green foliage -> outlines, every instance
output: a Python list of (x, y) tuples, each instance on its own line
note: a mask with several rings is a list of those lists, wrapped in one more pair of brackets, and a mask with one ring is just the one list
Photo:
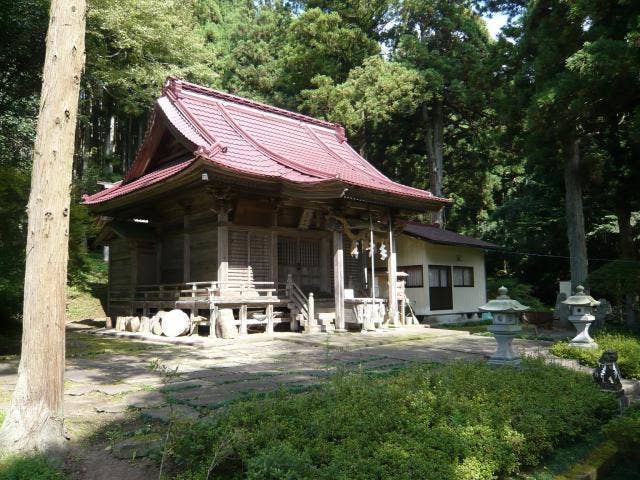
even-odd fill
[(26, 240), (26, 214), (25, 210), (29, 181), (28, 173), (19, 168), (0, 166), (0, 216), (3, 220), (0, 225), (0, 323), (17, 315), (21, 310), (23, 291), (22, 287), (24, 274), (24, 256)]
[(512, 298), (529, 307), (530, 311), (539, 312), (551, 310), (542, 301), (533, 295), (533, 287), (520, 281), (515, 277), (503, 275), (487, 278), (487, 298), (492, 299), (496, 297), (499, 289), (502, 285), (508, 289), (508, 295)]
[(637, 404), (632, 406), (621, 416), (610, 421), (604, 428), (604, 432), (607, 438), (616, 443), (619, 448), (623, 451), (631, 453), (636, 453), (640, 447), (640, 408)]
[(205, 43), (196, 26), (192, 2), (168, 0), (141, 0), (134, 2), (127, 0), (92, 0), (87, 17), (87, 79), (98, 91), (104, 89), (117, 101), (119, 110), (129, 114), (139, 114), (146, 111), (151, 101), (157, 97), (167, 76), (172, 75), (208, 85), (216, 83), (215, 52), (205, 47)]
[(621, 260), (607, 263), (598, 269), (591, 272), (587, 280), (587, 285), (592, 289), (592, 294), (598, 297), (604, 297), (609, 299), (618, 306), (622, 305), (624, 300), (624, 296), (628, 294), (635, 296), (640, 294), (640, 262)]
[(50, 463), (45, 456), (40, 455), (36, 456), (18, 456), (8, 457), (0, 460), (0, 480), (63, 480), (68, 478), (63, 474)]
[(596, 349), (589, 349), (574, 347), (565, 342), (560, 342), (553, 345), (551, 351), (553, 354), (562, 358), (572, 358), (577, 360), (582, 364), (595, 367), (604, 350), (614, 350), (618, 352), (618, 364), (623, 378), (640, 379), (640, 339), (637, 335), (617, 333), (602, 332), (594, 335), (594, 339), (600, 348)]
[(177, 478), (204, 479), (209, 465), (215, 459), (214, 475), (218, 478), (357, 478), (489, 479), (516, 473), (522, 469), (536, 464), (556, 447), (573, 443), (614, 415), (617, 407), (615, 399), (598, 391), (588, 376), (536, 360), (525, 360), (521, 369), (504, 368), (493, 369), (482, 363), (457, 363), (437, 367), (421, 365), (399, 370), (387, 376), (373, 377), (362, 374), (337, 375), (330, 384), (295, 394), (282, 391), (266, 397), (240, 401), (213, 413), (210, 419), (176, 425), (170, 439), (170, 453), (183, 475)]
[(363, 60), (379, 51), (379, 45), (362, 31), (345, 25), (339, 14), (333, 12), (329, 13), (323, 12), (319, 9), (310, 9), (303, 12), (299, 17), (294, 19), (289, 28), (283, 68), (283, 84), (296, 93), (311, 86), (311, 79), (317, 75), (325, 75), (338, 82), (345, 81), (351, 69), (361, 64)]

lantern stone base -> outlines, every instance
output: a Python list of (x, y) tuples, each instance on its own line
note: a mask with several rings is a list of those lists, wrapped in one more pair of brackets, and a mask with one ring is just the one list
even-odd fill
[(488, 365), (500, 366), (507, 365), (512, 366), (516, 366), (520, 365), (521, 361), (520, 357), (513, 351), (512, 344), (513, 339), (520, 333), (523, 331), (520, 325), (490, 325), (486, 329), (493, 334), (497, 344), (496, 352), (492, 355), (488, 361)]
[(569, 319), (576, 329), (578, 333), (569, 343), (570, 346), (582, 348), (589, 348), (593, 349), (598, 347), (597, 343), (590, 337), (588, 332), (590, 324), (595, 320), (595, 317), (588, 315), (578, 317), (574, 316), (569, 316)]

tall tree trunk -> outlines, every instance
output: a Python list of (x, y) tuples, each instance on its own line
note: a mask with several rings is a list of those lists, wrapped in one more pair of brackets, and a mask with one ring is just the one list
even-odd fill
[(34, 149), (31, 189), (28, 205), (28, 228), (24, 293), (22, 351), (16, 386), (5, 422), (0, 429), (0, 451), (8, 452), (25, 451), (52, 451), (64, 445), (63, 389), (65, 354), (65, 290), (67, 270), (70, 191), (80, 80), (84, 62), (85, 0), (52, 0), (51, 5), (36, 139)]
[(618, 221), (619, 230), (618, 249), (622, 258), (631, 259), (635, 258), (637, 254), (634, 247), (633, 234), (631, 223), (631, 208), (627, 205), (621, 205), (616, 208), (616, 214)]
[[(430, 185), (430, 191), (435, 195), (439, 197), (443, 197), (443, 177), (444, 173), (443, 156), (443, 146), (444, 116), (442, 103), (439, 102), (433, 106), (431, 113), (426, 103), (423, 107), (423, 119), (425, 123), (425, 137)], [(443, 208), (432, 214), (432, 221), (443, 227)]]
[[(622, 259), (633, 259), (637, 257), (637, 253), (634, 247), (633, 233), (631, 223), (631, 209), (625, 205), (621, 205), (616, 207), (616, 215), (618, 220), (619, 230), (618, 250)], [(633, 330), (638, 328), (636, 312), (635, 311), (635, 304), (636, 292), (624, 292), (623, 316), (628, 327)]]
[(571, 280), (572, 291), (579, 285), (584, 283), (588, 274), (588, 262), (584, 221), (582, 191), (582, 185), (580, 169), (580, 144), (578, 139), (572, 139), (569, 146), (569, 154), (566, 158), (564, 175), (565, 191), (565, 210), (569, 245)]

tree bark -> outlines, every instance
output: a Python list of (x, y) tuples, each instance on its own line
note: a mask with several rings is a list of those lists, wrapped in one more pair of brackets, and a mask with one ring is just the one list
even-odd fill
[(5, 422), (0, 430), (0, 452), (31, 451), (54, 451), (64, 445), (63, 390), (65, 353), (65, 290), (67, 270), (70, 191), (80, 80), (84, 62), (86, 0), (52, 0), (51, 5), (37, 131), (34, 149), (31, 189), (28, 205), (28, 229), (24, 291), (22, 351), (16, 386)]
[(619, 229), (618, 250), (622, 258), (631, 259), (635, 258), (637, 254), (634, 247), (633, 233), (631, 223), (631, 208), (628, 206), (618, 206), (616, 209), (616, 213)]
[(573, 292), (577, 286), (584, 283), (588, 274), (588, 262), (584, 221), (581, 177), (580, 170), (580, 147), (579, 140), (573, 139), (570, 143), (569, 154), (565, 161), (564, 181), (565, 185), (565, 211), (567, 226), (567, 233), (569, 245), (571, 281)]
[[(433, 106), (431, 113), (426, 103), (423, 107), (423, 119), (425, 123), (425, 137), (427, 156), (427, 163), (429, 174), (430, 191), (435, 195), (439, 197), (443, 197), (443, 177), (444, 173), (443, 154), (443, 146), (444, 116), (442, 103), (438, 103)], [(432, 213), (432, 221), (443, 227), (443, 211), (441, 207), (437, 212)]]

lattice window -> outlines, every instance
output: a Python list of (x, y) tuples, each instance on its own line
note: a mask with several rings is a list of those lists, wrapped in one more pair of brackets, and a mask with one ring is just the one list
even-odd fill
[(299, 245), (299, 262), (301, 266), (306, 267), (319, 267), (320, 263), (320, 243), (316, 240), (300, 240)]
[(229, 262), (229, 266), (235, 268), (245, 268), (249, 265), (248, 250), (248, 232), (244, 231), (229, 231), (229, 244), (228, 248)]
[(250, 251), (249, 249), (250, 264), (253, 268), (254, 278), (255, 281), (267, 281), (271, 280), (271, 263), (270, 259), (271, 255), (271, 240), (270, 233), (260, 232), (250, 232)]
[(278, 265), (297, 265), (296, 244), (297, 243), (296, 239), (283, 237), (278, 237)]

